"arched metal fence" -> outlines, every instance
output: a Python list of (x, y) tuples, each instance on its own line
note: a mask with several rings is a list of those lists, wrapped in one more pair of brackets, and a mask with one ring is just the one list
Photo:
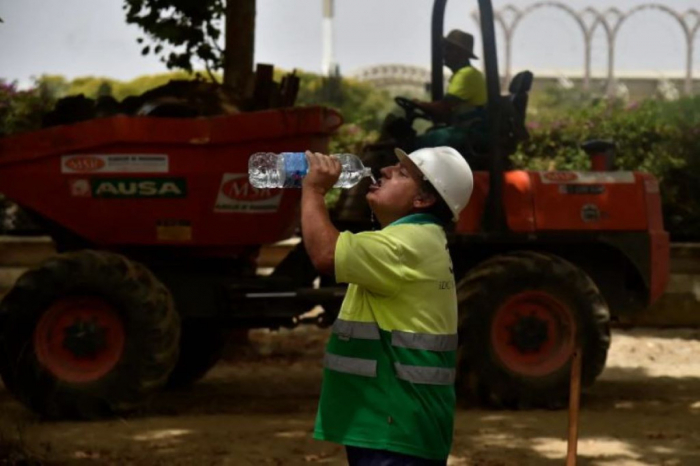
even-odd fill
[[(583, 86), (584, 90), (589, 90), (591, 74), (591, 45), (594, 33), (599, 26), (604, 30), (607, 41), (608, 62), (607, 88), (609, 93), (614, 92), (615, 80), (615, 50), (617, 37), (621, 27), (634, 15), (645, 10), (655, 10), (671, 16), (679, 25), (683, 31), (686, 44), (686, 72), (684, 84), (684, 91), (687, 95), (692, 93), (693, 81), (693, 64), (694, 42), (700, 28), (700, 12), (696, 9), (690, 9), (681, 13), (663, 4), (657, 3), (647, 3), (636, 6), (624, 12), (617, 8), (613, 7), (603, 10), (588, 7), (578, 11), (566, 3), (557, 1), (540, 1), (520, 8), (514, 5), (507, 5), (494, 12), (495, 19), (504, 32), (505, 42), (505, 71), (506, 83), (510, 80), (511, 74), (512, 52), (512, 44), (514, 35), (517, 28), (526, 17), (533, 12), (543, 8), (555, 8), (570, 16), (577, 24), (582, 33), (584, 41), (584, 73)], [(478, 22), (478, 12), (474, 11), (471, 16)]]

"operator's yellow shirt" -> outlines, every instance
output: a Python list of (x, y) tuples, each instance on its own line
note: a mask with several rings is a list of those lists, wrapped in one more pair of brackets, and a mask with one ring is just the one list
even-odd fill
[(337, 241), (335, 258), (336, 280), (350, 284), (338, 318), (334, 324), (324, 359), (324, 377), (314, 433), (315, 438), (352, 446), (392, 451), (434, 460), (446, 460), (451, 449), (455, 400), (454, 384), (456, 360), (458, 315), (454, 276), (444, 231), (434, 217), (423, 213), (405, 217), (379, 231), (354, 234), (344, 231)]
[(459, 70), (451, 77), (447, 91), (447, 94), (457, 97), (465, 103), (473, 107), (484, 106), (487, 102), (487, 90), (484, 76), (481, 71), (471, 66), (467, 66)]

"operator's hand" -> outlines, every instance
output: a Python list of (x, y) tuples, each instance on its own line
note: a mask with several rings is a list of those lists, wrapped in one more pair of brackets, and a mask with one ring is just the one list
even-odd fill
[(432, 114), (435, 110), (435, 104), (434, 102), (430, 102), (424, 101), (417, 99), (413, 99), (413, 102), (416, 106), (418, 108), (429, 114)]
[(452, 110), (452, 104), (444, 100), (435, 102), (427, 102), (414, 99), (413, 101), (417, 108), (418, 108), (437, 122), (442, 122), (447, 123), (449, 122)]
[(313, 153), (307, 150), (306, 155), (309, 167), (308, 173), (304, 178), (302, 185), (302, 190), (311, 190), (320, 194), (325, 195), (339, 179), (341, 172), (341, 164), (337, 159), (320, 153)]

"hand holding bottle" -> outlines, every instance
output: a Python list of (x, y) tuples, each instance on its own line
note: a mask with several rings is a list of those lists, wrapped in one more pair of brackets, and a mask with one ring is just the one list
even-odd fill
[(321, 195), (325, 195), (338, 181), (340, 177), (342, 169), (342, 165), (338, 159), (324, 154), (307, 151), (305, 153), (308, 165), (308, 171), (306, 175), (303, 179), (302, 186), (304, 190), (312, 190)]
[[(252, 186), (256, 188), (301, 188), (303, 179), (307, 174), (309, 167), (306, 154), (301, 152), (286, 152), (284, 153), (257, 153), (252, 155), (249, 160), (249, 179)], [(341, 166), (341, 173), (334, 186), (341, 188), (352, 188), (364, 178), (372, 176), (371, 169), (364, 166), (358, 157), (352, 154), (334, 154), (329, 157), (338, 161)]]

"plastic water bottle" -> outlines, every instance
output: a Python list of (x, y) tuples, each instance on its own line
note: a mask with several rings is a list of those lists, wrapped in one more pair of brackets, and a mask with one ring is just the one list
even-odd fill
[[(256, 188), (301, 188), (303, 179), (308, 171), (308, 164), (305, 153), (299, 152), (287, 152), (283, 153), (256, 153), (249, 158), (249, 180), (251, 185)], [(331, 156), (340, 161), (342, 168), (340, 177), (334, 187), (341, 188), (350, 188), (354, 186), (365, 177), (372, 177), (371, 169), (364, 167), (360, 159), (352, 154), (335, 154)]]

